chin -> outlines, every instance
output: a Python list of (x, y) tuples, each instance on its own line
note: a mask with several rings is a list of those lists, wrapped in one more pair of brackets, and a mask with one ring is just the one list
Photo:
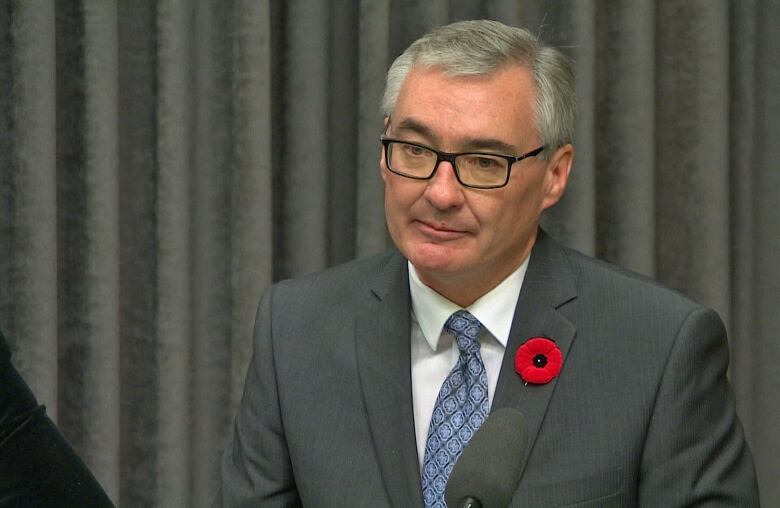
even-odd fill
[(457, 272), (461, 264), (456, 253), (453, 249), (436, 244), (424, 244), (410, 246), (407, 257), (418, 270), (436, 274), (437, 273), (448, 273)]

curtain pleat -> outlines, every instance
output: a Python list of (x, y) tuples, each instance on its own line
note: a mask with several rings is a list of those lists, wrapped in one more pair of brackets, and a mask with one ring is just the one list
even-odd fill
[(655, 271), (655, 236), (656, 226), (654, 218), (655, 196), (655, 119), (654, 88), (647, 83), (653, 83), (655, 76), (655, 58), (654, 8), (650, 2), (602, 2), (602, 15), (596, 18), (597, 59), (594, 68), (596, 96), (594, 126), (596, 181), (598, 199), (596, 236), (600, 239), (596, 255), (652, 277)]
[(282, 277), (319, 271), (327, 265), (328, 242), (327, 238), (329, 173), (327, 167), (330, 151), (328, 131), (328, 114), (330, 67), (329, 63), (330, 35), (330, 10), (328, 2), (308, 2), (304, 0), (294, 0), (286, 3), (288, 10), (286, 32), (287, 42), (285, 67), (284, 100), (285, 112), (284, 161), (278, 170), (283, 179), (284, 193), (282, 224)]
[[(119, 374), (119, 256), (118, 77), (116, 6), (113, 2), (86, 2), (80, 6), (61, 1), (57, 10), (57, 133), (57, 202), (58, 262), (56, 282), (58, 299), (59, 425), (77, 449), (83, 450), (83, 459), (94, 467), (96, 478), (112, 496), (118, 493), (120, 481), (119, 466), (120, 379)], [(79, 34), (78, 39), (65, 34)]]
[(358, 21), (357, 4), (345, 2), (330, 9), (330, 17), (329, 80), (328, 97), (326, 101), (328, 122), (327, 131), (328, 161), (329, 172), (327, 187), (327, 244), (328, 264), (342, 263), (355, 257), (356, 178), (357, 104), (355, 100), (357, 93), (357, 56), (358, 38), (356, 28)]
[(386, 231), (383, 201), (384, 197), (383, 183), (378, 170), (379, 160), (379, 138), (383, 129), (380, 105), (383, 92), (386, 72), (389, 64), (397, 55), (389, 52), (390, 29), (389, 24), (390, 0), (360, 0), (358, 32), (357, 121), (357, 162), (355, 180), (357, 184), (356, 196), (356, 242), (355, 251), (356, 257), (383, 250), (390, 242)]
[(57, 313), (57, 250), (56, 216), (55, 56), (54, 5), (45, 1), (15, 3), (9, 22), (6, 39), (14, 50), (8, 55), (11, 86), (7, 105), (10, 129), (3, 135), (9, 137), (9, 151), (4, 158), (4, 183), (7, 200), (3, 210), (9, 222), (8, 236), (3, 242), (7, 247), (3, 278), (7, 288), (14, 288), (13, 294), (3, 300), (9, 334), (23, 337), (25, 341), (14, 343), (15, 363), (36, 394), (56, 419), (58, 408)]
[(731, 375), (741, 417), (755, 456), (764, 505), (780, 503), (780, 484), (773, 480), (779, 465), (780, 320), (774, 308), (780, 297), (780, 220), (779, 121), (780, 1), (481, 0), (364, 0), (353, 2), (293, 0), (162, 0), (158, 2), (75, 1), (8, 1), (0, 7), (0, 265), (0, 328), (11, 340), (15, 364), (109, 494), (121, 506), (209, 506), (216, 491), (220, 453), (228, 441), (249, 358), (255, 308), (260, 295), (273, 281), (304, 275), (390, 246), (384, 218), (384, 189), (379, 170), (382, 95), (387, 67), (409, 43), (431, 28), (454, 20), (486, 17), (524, 26), (572, 58), (577, 76), (576, 161), (565, 198), (542, 219), (545, 227), (563, 243), (657, 279), (718, 310), (730, 329)]
[(503, 0), (483, 0), (480, 2), (484, 7), (484, 12), (478, 17), (483, 17), (487, 19), (493, 19), (500, 20), (505, 23), (513, 25), (520, 25), (520, 20), (521, 12), (527, 8), (527, 5), (520, 2), (514, 2)]
[(728, 190), (729, 170), (728, 9), (724, 3), (703, 2), (671, 2), (658, 4), (658, 36), (656, 89), (657, 123), (656, 131), (657, 187), (656, 228), (658, 277), (673, 287), (685, 291), (695, 299), (708, 302), (729, 322), (729, 277), (712, 277), (716, 273), (727, 274), (729, 270), (729, 207)]
[(158, 421), (157, 436), (147, 436), (157, 443), (155, 503), (160, 506), (183, 506), (189, 503), (192, 424), (192, 403), (188, 392), (194, 377), (192, 365), (192, 287), (191, 278), (193, 258), (191, 251), (193, 236), (190, 218), (193, 210), (190, 172), (193, 161), (191, 147), (193, 139), (193, 107), (195, 103), (190, 82), (193, 68), (191, 30), (194, 15), (191, 2), (184, 0), (166, 0), (158, 3), (155, 15), (157, 36), (156, 61), (157, 100), (156, 117), (157, 189), (154, 207), (156, 221), (158, 285), (157, 289), (155, 334), (158, 384), (155, 388), (157, 404), (155, 417)]
[[(14, 146), (12, 133), (14, 129), (12, 112), (14, 107), (13, 87), (14, 83), (13, 60), (14, 48), (11, 29), (13, 17), (11, 8), (0, 8), (0, 134), (0, 172), (0, 250), (3, 254), (0, 258), (0, 319), (7, 335), (13, 333), (11, 319), (16, 295), (12, 293), (12, 272), (16, 255), (13, 246), (13, 229), (15, 223), (13, 213), (15, 199), (13, 182), (14, 172)], [(11, 349), (18, 349), (12, 342)], [(18, 350), (16, 361), (18, 366)]]
[(230, 123), (232, 107), (230, 92), (232, 85), (231, 68), (232, 40), (224, 35), (231, 33), (231, 3), (201, 0), (195, 4), (195, 75), (194, 84), (197, 107), (194, 120), (193, 207), (193, 271), (192, 306), (192, 339), (193, 412), (190, 418), (192, 433), (191, 493), (198, 504), (215, 493), (223, 439), (231, 422), (228, 389), (231, 385), (230, 367), (232, 356), (226, 340), (230, 333), (232, 297), (230, 269), (230, 223), (231, 175), (229, 170), (232, 157), (232, 147)]
[[(120, 213), (119, 226), (120, 248), (120, 364), (121, 388), (120, 411), (120, 492), (113, 499), (123, 506), (154, 506), (158, 495), (157, 475), (159, 462), (158, 427), (162, 425), (158, 413), (160, 392), (168, 388), (161, 385), (158, 350), (158, 291), (160, 276), (157, 214), (156, 209), (158, 188), (157, 161), (157, 111), (155, 98), (157, 94), (157, 25), (155, 7), (145, 3), (130, 4), (118, 3), (119, 55), (119, 155)], [(190, 397), (187, 392), (179, 397)]]
[(390, 57), (388, 65), (412, 43), (416, 38), (437, 26), (447, 23), (449, 17), (450, 5), (450, 0), (396, 0), (390, 2), (388, 14), (391, 36), (388, 41), (390, 50)]
[(273, 123), (270, 115), (272, 98), (271, 41), (272, 36), (268, 1), (236, 0), (233, 17), (234, 29), (233, 37), (232, 130), (231, 195), (230, 224), (232, 308), (231, 331), (227, 345), (231, 352), (231, 373), (230, 408), (237, 407), (243, 387), (244, 377), (251, 352), (251, 342), (247, 339), (251, 334), (257, 302), (262, 292), (273, 280), (273, 175), (272, 152)]

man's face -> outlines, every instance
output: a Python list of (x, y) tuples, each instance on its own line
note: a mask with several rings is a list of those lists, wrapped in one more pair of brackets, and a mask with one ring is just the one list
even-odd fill
[[(574, 150), (568, 145), (557, 151), (549, 162), (533, 157), (514, 163), (507, 186), (495, 189), (471, 189), (460, 184), (450, 163), (442, 161), (431, 180), (414, 180), (392, 173), (387, 168), (383, 154), (380, 164), (385, 187), (385, 209), (389, 232), (397, 247), (414, 265), (423, 282), (458, 304), (466, 306), (498, 284), (524, 261), (534, 242), (541, 212), (559, 200), (565, 186)], [(413, 67), (404, 81), (386, 131), (389, 138), (419, 143), (445, 152), (484, 152), (519, 155), (541, 146), (533, 121), (535, 90), (532, 75), (522, 66), (508, 66), (489, 76), (448, 77), (441, 69)]]

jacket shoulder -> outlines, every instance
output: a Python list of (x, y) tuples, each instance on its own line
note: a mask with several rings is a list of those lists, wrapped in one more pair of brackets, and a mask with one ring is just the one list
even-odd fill
[(333, 305), (344, 306), (361, 299), (365, 299), (375, 285), (380, 284), (383, 276), (400, 273), (406, 260), (396, 249), (389, 249), (383, 252), (343, 263), (316, 273), (277, 282), (267, 291), (273, 294), (274, 301), (281, 305), (292, 304), (298, 307), (306, 307), (311, 303), (316, 303), (320, 307), (329, 307)]
[(599, 301), (612, 301), (647, 302), (647, 305), (664, 307), (668, 309), (675, 309), (685, 314), (704, 307), (686, 295), (674, 289), (668, 287), (650, 277), (586, 255), (570, 248), (562, 247), (575, 278), (579, 295), (587, 297), (592, 296)]

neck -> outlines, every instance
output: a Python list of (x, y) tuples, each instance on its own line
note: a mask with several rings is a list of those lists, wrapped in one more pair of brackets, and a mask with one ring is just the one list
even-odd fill
[(437, 276), (437, 274), (424, 273), (417, 269), (417, 274), (421, 282), (452, 302), (463, 308), (467, 308), (480, 298), (492, 290), (500, 284), (523, 264), (530, 253), (530, 248), (516, 264), (512, 265), (505, 271), (491, 274), (487, 273), (454, 276)]

